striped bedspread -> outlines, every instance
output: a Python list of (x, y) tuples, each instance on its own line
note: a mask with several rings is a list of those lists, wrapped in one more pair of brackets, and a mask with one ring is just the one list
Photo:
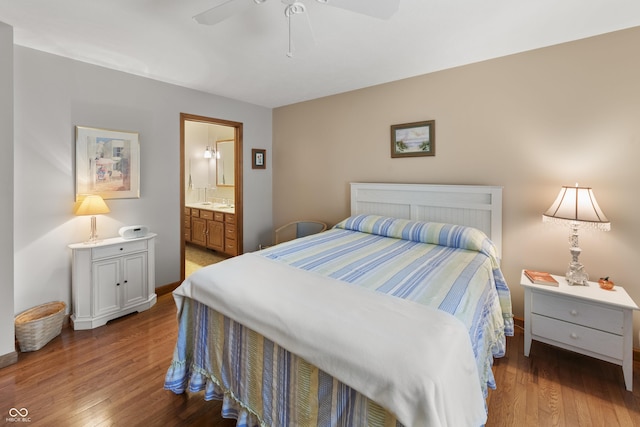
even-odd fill
[(491, 369), (493, 357), (502, 357), (505, 352), (506, 336), (513, 336), (513, 324), (510, 293), (500, 269), (496, 249), (484, 233), (472, 228), (440, 223), (428, 223), (366, 215), (359, 215), (345, 220), (327, 232), (304, 239), (300, 239), (262, 251), (263, 255), (302, 269), (317, 272), (330, 277), (437, 308), (454, 315), (468, 327), (481, 378), (481, 383), (495, 389), (495, 383)]
[[(493, 357), (503, 356), (505, 349), (505, 335), (513, 334), (510, 296), (496, 257), (495, 248), (482, 232), (470, 228), (444, 224), (424, 223), (370, 216), (351, 217), (327, 232), (276, 246), (260, 252), (261, 256), (305, 270), (311, 271), (342, 281), (439, 309), (457, 317), (468, 329), (483, 391), (495, 385), (491, 369)], [(195, 301), (188, 301), (180, 322), (180, 335), (173, 363), (167, 375), (165, 387), (176, 392), (208, 388), (207, 398), (225, 398), (225, 409), (241, 417), (240, 425), (396, 425), (395, 418), (379, 406), (293, 355), (255, 333)], [(259, 358), (250, 366), (232, 367), (230, 361), (246, 360), (252, 357)], [(291, 421), (310, 411), (309, 424)], [(236, 380), (243, 385), (236, 388), (228, 379)], [(256, 353), (242, 353), (252, 348), (261, 350)], [(214, 338), (223, 334), (227, 339), (219, 340)], [(212, 366), (211, 360), (219, 362), (219, 367)]]

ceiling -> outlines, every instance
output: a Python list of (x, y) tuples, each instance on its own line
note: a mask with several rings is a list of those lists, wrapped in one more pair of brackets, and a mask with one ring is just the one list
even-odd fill
[(288, 36), (287, 23), (280, 0), (269, 0), (259, 5), (252, 3), (245, 11), (214, 26), (198, 25), (191, 17), (218, 4), (224, 0), (0, 0), (0, 20), (14, 27), (14, 44), (170, 83), (267, 107), (277, 107), (515, 53), (640, 25), (640, 0), (399, 0), (399, 10), (388, 20), (381, 20), (308, 0), (304, 0), (316, 43), (299, 46), (292, 58), (287, 56)]

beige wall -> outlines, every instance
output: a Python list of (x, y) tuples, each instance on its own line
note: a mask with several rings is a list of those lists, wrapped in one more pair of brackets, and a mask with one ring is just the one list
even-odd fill
[[(502, 58), (279, 108), (274, 111), (273, 150), (273, 199), (275, 227), (295, 218), (319, 219), (333, 224), (349, 214), (349, 181), (500, 185), (504, 187), (503, 269), (512, 292), (515, 315), (523, 317), (523, 293), (519, 284), (520, 268), (527, 267), (563, 274), (569, 261), (568, 229), (541, 223), (541, 214), (550, 206), (562, 185), (590, 185), (613, 227), (611, 232), (583, 231), (580, 241), (583, 252), (581, 259), (592, 279), (608, 274), (640, 304), (640, 280), (635, 272), (640, 265), (639, 191), (640, 171), (637, 166), (640, 153), (640, 61), (640, 27)], [(423, 120), (436, 120), (436, 157), (390, 159), (390, 125)], [(640, 327), (640, 314), (634, 315), (636, 333)]]

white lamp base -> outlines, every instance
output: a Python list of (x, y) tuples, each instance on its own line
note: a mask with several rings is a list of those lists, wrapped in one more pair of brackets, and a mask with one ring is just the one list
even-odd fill
[(569, 285), (579, 285), (586, 286), (589, 277), (585, 270), (583, 265), (578, 262), (571, 262), (567, 270), (565, 277)]
[(586, 286), (589, 277), (585, 270), (583, 265), (579, 261), (579, 257), (581, 250), (578, 244), (578, 222), (572, 222), (572, 233), (569, 238), (570, 246), (570, 252), (572, 256), (572, 260), (569, 265), (565, 276), (569, 285), (581, 285)]

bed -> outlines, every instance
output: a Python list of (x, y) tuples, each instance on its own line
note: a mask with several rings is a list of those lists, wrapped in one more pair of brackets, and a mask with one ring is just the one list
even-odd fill
[(175, 292), (179, 322), (178, 340), (164, 386), (175, 393), (204, 391), (204, 398), (223, 400), (223, 416), (237, 419), (237, 426), (394, 426), (482, 426), (486, 420), (486, 389), (496, 387), (491, 369), (494, 357), (504, 356), (507, 336), (514, 334), (509, 291), (499, 266), (501, 254), (501, 188), (497, 187), (351, 183), (351, 215), (330, 230), (206, 267), (190, 276)]

